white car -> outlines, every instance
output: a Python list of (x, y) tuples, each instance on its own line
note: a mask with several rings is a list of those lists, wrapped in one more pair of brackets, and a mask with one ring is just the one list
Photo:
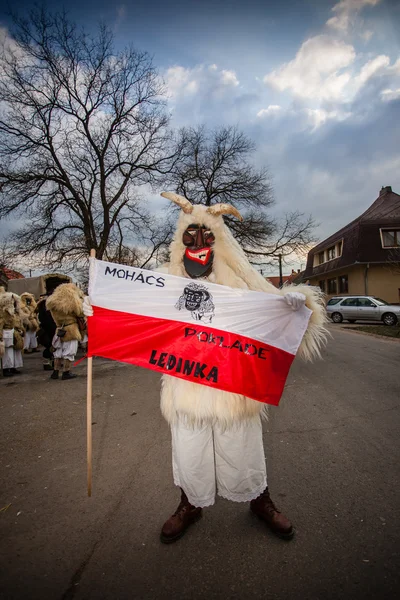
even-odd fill
[(328, 314), (334, 323), (340, 323), (344, 320), (348, 320), (351, 324), (357, 321), (380, 321), (389, 326), (395, 326), (400, 320), (400, 305), (391, 305), (381, 299), (371, 296), (335, 296), (328, 301), (326, 308)]

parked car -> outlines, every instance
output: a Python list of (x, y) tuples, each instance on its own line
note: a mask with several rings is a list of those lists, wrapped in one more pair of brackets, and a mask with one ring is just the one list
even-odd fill
[(334, 296), (328, 302), (326, 308), (328, 314), (334, 323), (341, 323), (344, 319), (352, 323), (359, 321), (382, 321), (385, 325), (392, 326), (396, 325), (400, 317), (400, 306), (396, 305), (391, 305), (384, 301), (376, 297), (370, 296)]

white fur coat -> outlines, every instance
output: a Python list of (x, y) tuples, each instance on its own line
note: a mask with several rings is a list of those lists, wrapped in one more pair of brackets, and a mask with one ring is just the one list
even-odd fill
[[(203, 224), (213, 232), (215, 237), (213, 269), (207, 281), (236, 288), (242, 288), (282, 295), (291, 290), (303, 293), (306, 297), (306, 305), (313, 311), (308, 328), (298, 352), (298, 356), (306, 360), (311, 360), (319, 355), (321, 346), (325, 343), (326, 337), (325, 322), (326, 318), (320, 290), (306, 285), (288, 286), (280, 290), (276, 288), (251, 266), (244, 252), (224, 223), (222, 216), (215, 216), (208, 213), (205, 206), (194, 206), (190, 215), (181, 211), (174, 238), (170, 248), (170, 262), (167, 267), (168, 273), (183, 277), (188, 277), (183, 264), (183, 258), (186, 249), (182, 241), (182, 236), (187, 226), (194, 223)], [(165, 375), (162, 378), (161, 407), (162, 413), (168, 422), (172, 423), (178, 419), (184, 419), (188, 424), (217, 423), (223, 427), (230, 428), (239, 422), (248, 420), (267, 413), (265, 404), (238, 394), (231, 393)]]

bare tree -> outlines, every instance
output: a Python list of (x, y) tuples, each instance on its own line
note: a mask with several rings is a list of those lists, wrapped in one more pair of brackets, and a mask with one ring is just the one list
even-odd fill
[(271, 180), (267, 168), (257, 170), (251, 163), (256, 148), (254, 142), (235, 127), (221, 127), (211, 132), (202, 126), (195, 128), (181, 128), (179, 142), (180, 158), (166, 178), (166, 183), (195, 204), (204, 204), (208, 206), (218, 202), (228, 202), (241, 211), (245, 219), (241, 222), (229, 217), (224, 218), (253, 263), (261, 265), (271, 264), (280, 255), (285, 259), (303, 250), (313, 242), (312, 230), (315, 226), (313, 219), (297, 211), (289, 213), (280, 221), (272, 218), (268, 210), (274, 204)]
[[(149, 268), (167, 261), (167, 249), (172, 240), (174, 229), (172, 218), (168, 215), (163, 221), (162, 226), (159, 220), (154, 218), (147, 220), (146, 227), (142, 229), (140, 236), (135, 235), (136, 245), (133, 243), (129, 243), (130, 224), (121, 223), (124, 227), (124, 237), (121, 230), (117, 243), (110, 243), (105, 253), (104, 258), (109, 261), (144, 268)], [(128, 240), (127, 244), (124, 240)]]
[(24, 273), (28, 273), (35, 267), (30, 261), (20, 260), (20, 257), (16, 257), (15, 253), (7, 240), (4, 239), (0, 241), (0, 269), (5, 267), (18, 272)]
[(252, 249), (247, 246), (246, 251), (251, 262), (260, 265), (269, 265), (274, 264), (278, 258), (284, 263), (288, 264), (296, 258), (303, 257), (317, 241), (317, 238), (312, 234), (317, 224), (311, 215), (305, 215), (297, 210), (286, 214), (281, 220), (271, 221), (271, 236), (265, 240), (259, 240), (256, 244), (252, 243)]
[(201, 126), (197, 128), (183, 128), (180, 132), (180, 142), (183, 149), (179, 161), (172, 171), (168, 181), (175, 186), (177, 192), (183, 195), (195, 204), (204, 204), (208, 206), (216, 202), (227, 202), (242, 208), (267, 207), (273, 202), (270, 179), (266, 169), (258, 171), (249, 163), (249, 159), (255, 150), (255, 144), (243, 133), (239, 131), (234, 127), (222, 127), (214, 131), (208, 131), (205, 127)]
[(134, 246), (142, 242), (144, 228), (155, 225), (139, 194), (141, 185), (152, 184), (157, 174), (168, 172), (174, 162), (167, 116), (162, 98), (163, 86), (148, 54), (129, 48), (115, 53), (112, 34), (106, 26), (100, 26), (95, 35), (90, 35), (73, 24), (64, 13), (49, 13), (42, 9), (34, 9), (27, 18), (14, 16), (14, 30), (3, 46), (0, 59), (0, 217), (12, 215), (21, 219), (22, 225), (13, 239), (19, 255), (36, 256), (42, 264), (60, 265), (64, 262), (74, 266), (94, 248), (99, 259), (119, 249), (116, 256), (122, 256), (126, 231)]
[(9, 267), (10, 263), (9, 251), (7, 243), (5, 241), (1, 241), (3, 242), (0, 242), (0, 267)]

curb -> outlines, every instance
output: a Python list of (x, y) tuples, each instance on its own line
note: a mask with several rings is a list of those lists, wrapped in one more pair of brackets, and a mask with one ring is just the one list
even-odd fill
[(355, 333), (359, 335), (362, 335), (386, 341), (395, 342), (399, 343), (400, 342), (400, 338), (397, 338), (389, 336), (381, 335), (373, 333), (369, 333), (364, 331), (357, 330), (356, 328), (348, 327), (342, 327), (338, 330), (342, 331), (351, 332)]

